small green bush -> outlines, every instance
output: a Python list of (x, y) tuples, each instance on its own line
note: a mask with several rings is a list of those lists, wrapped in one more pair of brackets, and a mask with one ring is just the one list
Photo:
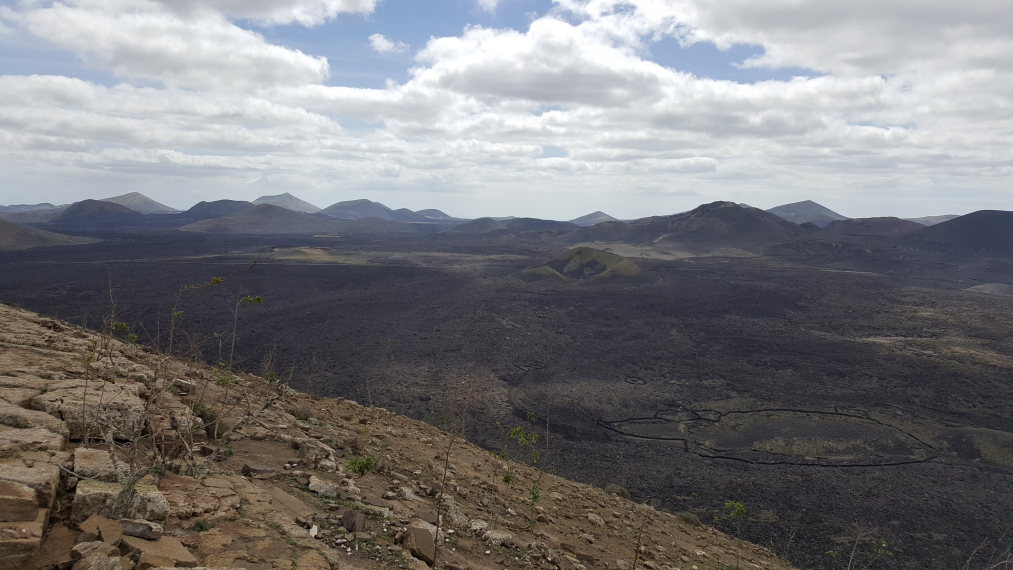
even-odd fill
[(376, 467), (376, 461), (374, 458), (367, 456), (357, 456), (350, 459), (347, 464), (347, 468), (361, 477), (367, 473), (373, 471)]
[(617, 496), (625, 499), (630, 500), (631, 498), (629, 491), (622, 486), (614, 483), (610, 483), (604, 487), (604, 491), (608, 494)]

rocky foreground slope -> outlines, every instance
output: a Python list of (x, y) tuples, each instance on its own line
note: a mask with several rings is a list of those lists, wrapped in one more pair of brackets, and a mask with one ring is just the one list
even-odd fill
[(261, 570), (425, 568), (433, 564), (446, 569), (645, 569), (789, 568), (767, 550), (733, 539), (690, 518), (660, 512), (590, 486), (572, 483), (475, 447), (435, 427), (349, 401), (314, 398), (268, 380), (190, 364), (149, 353), (136, 346), (8, 306), (0, 305), (0, 568), (98, 570), (192, 567)]

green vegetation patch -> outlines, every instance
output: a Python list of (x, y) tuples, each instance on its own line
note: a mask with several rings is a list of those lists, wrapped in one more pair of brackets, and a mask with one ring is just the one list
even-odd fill
[(805, 457), (824, 457), (840, 459), (859, 457), (872, 453), (874, 450), (872, 446), (861, 440), (840, 440), (811, 437), (777, 437), (755, 442), (751, 448), (767, 453)]
[(522, 278), (531, 281), (550, 278), (577, 279), (624, 278), (636, 277), (641, 274), (641, 269), (634, 263), (623, 256), (588, 247), (577, 247), (569, 250), (551, 259), (544, 264), (526, 269), (522, 273)]
[(1013, 468), (1013, 434), (992, 430), (975, 430), (972, 437), (975, 447), (984, 461), (997, 466), (1008, 468)]

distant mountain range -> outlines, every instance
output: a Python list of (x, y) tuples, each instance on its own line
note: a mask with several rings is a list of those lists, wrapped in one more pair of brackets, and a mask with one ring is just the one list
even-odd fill
[[(118, 230), (143, 231), (175, 231), (229, 234), (388, 234), (511, 235), (539, 231), (558, 244), (627, 244), (627, 255), (667, 251), (668, 257), (716, 252), (721, 255), (734, 254), (734, 250), (756, 255), (771, 245), (801, 239), (844, 239), (883, 238), (903, 247), (1000, 255), (1013, 254), (1013, 212), (982, 211), (962, 216), (939, 216), (911, 219), (888, 217), (850, 219), (810, 200), (775, 207), (765, 211), (732, 202), (713, 202), (682, 213), (621, 221), (599, 210), (569, 221), (518, 217), (459, 219), (435, 209), (394, 209), (367, 199), (342, 201), (321, 209), (290, 194), (263, 196), (252, 202), (229, 200), (201, 202), (182, 213), (135, 192), (100, 200), (89, 200), (57, 206), (47, 203), (0, 206), (0, 219), (20, 225), (5, 224), (4, 231), (26, 247), (61, 242), (52, 232), (68, 234)], [(25, 223), (37, 230), (49, 230), (51, 235), (38, 234)]]

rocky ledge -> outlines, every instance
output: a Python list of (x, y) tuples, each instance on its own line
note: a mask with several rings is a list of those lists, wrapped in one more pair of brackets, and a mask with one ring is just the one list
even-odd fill
[(185, 568), (268, 570), (401, 569), (604, 569), (695, 570), (724, 568), (781, 569), (789, 566), (761, 547), (733, 539), (692, 519), (661, 512), (594, 487), (574, 483), (487, 452), (432, 426), (346, 400), (314, 398), (260, 378), (187, 363), (13, 307), (0, 306), (0, 568), (98, 570)]

